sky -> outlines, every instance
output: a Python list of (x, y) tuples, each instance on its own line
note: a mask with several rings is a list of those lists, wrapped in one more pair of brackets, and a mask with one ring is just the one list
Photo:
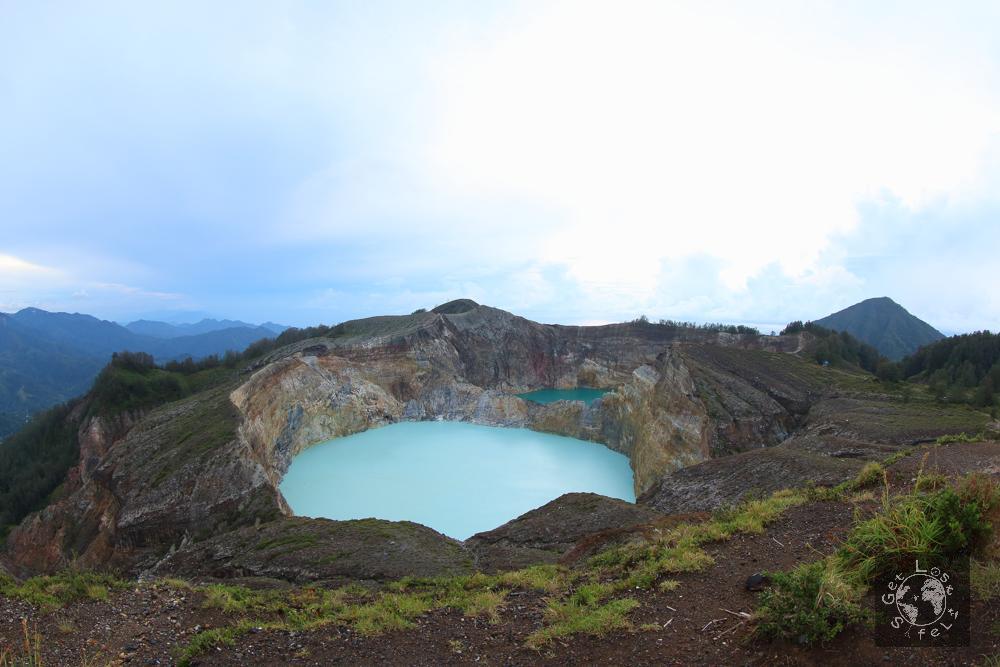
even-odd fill
[(544, 322), (597, 323), (637, 317), (763, 324), (818, 318), (868, 297), (889, 296), (946, 333), (1000, 327), (1000, 3), (647, 1), (495, 2), (25, 2), (0, 0), (0, 313), (31, 306), (127, 321), (142, 317), (182, 320), (208, 315), (302, 326), (414, 310), (464, 296)]

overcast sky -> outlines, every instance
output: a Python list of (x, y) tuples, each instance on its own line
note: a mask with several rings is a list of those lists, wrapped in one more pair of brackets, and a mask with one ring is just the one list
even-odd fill
[(408, 312), (463, 295), (546, 322), (599, 322), (635, 317), (766, 323), (817, 318), (867, 297), (888, 295), (944, 331), (1000, 327), (1000, 3), (944, 2), (542, 2), (192, 2), (53, 3), (0, 0), (0, 312), (28, 306), (87, 313), (118, 320), (186, 313), (303, 325), (375, 314)]

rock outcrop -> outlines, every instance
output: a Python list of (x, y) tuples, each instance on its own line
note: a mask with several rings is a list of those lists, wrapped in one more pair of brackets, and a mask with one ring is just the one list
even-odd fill
[[(796, 418), (789, 435), (773, 446), (710, 459), (666, 474), (638, 498), (638, 502), (668, 514), (709, 510), (736, 503), (748, 495), (765, 495), (777, 490), (802, 486), (806, 484), (835, 485), (854, 476), (867, 461), (880, 461), (903, 448), (934, 441), (938, 436), (959, 432), (979, 432), (985, 416), (961, 408), (904, 402), (882, 394), (844, 393), (850, 395), (836, 396), (813, 395), (807, 411)], [(713, 423), (724, 435), (722, 441), (733, 432), (725, 420), (717, 418)], [(765, 419), (755, 423), (761, 433), (771, 432), (781, 421), (773, 421), (769, 427)], [(783, 400), (794, 400), (795, 394), (791, 393)]]
[(465, 574), (473, 572), (473, 561), (463, 544), (419, 524), (371, 519), (344, 521), (290, 517), (259, 525), (245, 527), (180, 549), (171, 553), (147, 572), (147, 576), (169, 575), (206, 579), (231, 579), (249, 577), (263, 577), (301, 583), (322, 581), (337, 585), (349, 582), (382, 582), (407, 576), (426, 577)]
[(474, 535), (464, 542), (475, 558), (477, 567), (485, 571), (512, 569), (532, 564), (557, 562), (581, 540), (591, 535), (609, 530), (626, 529), (662, 518), (662, 514), (650, 508), (590, 493), (572, 493), (566, 494), (495, 529)]
[(674, 514), (707, 511), (734, 504), (748, 495), (766, 496), (777, 490), (797, 487), (808, 481), (821, 485), (835, 485), (856, 474), (860, 466), (857, 462), (826, 457), (783, 448), (770, 448), (750, 451), (707, 461), (666, 474), (651, 488), (639, 498), (637, 502), (666, 514)]

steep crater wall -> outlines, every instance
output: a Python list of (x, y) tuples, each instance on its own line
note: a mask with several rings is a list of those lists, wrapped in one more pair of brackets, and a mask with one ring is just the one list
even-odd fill
[(442, 419), (505, 427), (523, 427), (602, 443), (630, 458), (638, 494), (666, 472), (705, 459), (709, 452), (707, 413), (694, 394), (694, 384), (682, 361), (672, 354), (636, 368), (621, 386), (590, 405), (574, 401), (536, 404), (495, 389), (487, 389), (456, 379), (423, 372), (416, 364), (398, 360), (387, 363), (356, 363), (339, 356), (295, 355), (265, 367), (229, 395), (242, 416), (239, 434), (276, 487), (295, 455), (314, 444), (398, 421)]
[[(401, 420), (444, 419), (499, 426), (525, 427), (600, 442), (631, 458), (637, 494), (649, 489), (666, 473), (725, 453), (776, 444), (799, 418), (791, 411), (809, 403), (809, 393), (791, 383), (775, 395), (769, 394), (768, 358), (788, 356), (758, 350), (792, 348), (796, 341), (675, 331), (626, 325), (602, 327), (561, 327), (537, 324), (494, 309), (478, 307), (455, 314), (430, 313), (399, 318), (377, 318), (338, 339), (313, 339), (282, 349), (250, 368), (240, 380), (154, 410), (121, 433), (91, 424), (81, 438), (90, 438), (76, 484), (50, 506), (30, 517), (8, 537), (8, 562), (21, 573), (52, 571), (74, 560), (81, 565), (144, 571), (176, 549), (245, 527), (291, 515), (277, 487), (293, 456), (312, 444)], [(615, 389), (593, 404), (568, 402), (540, 405), (521, 400), (512, 393), (548, 386), (573, 387), (580, 384)], [(733, 348), (732, 359), (717, 351)]]

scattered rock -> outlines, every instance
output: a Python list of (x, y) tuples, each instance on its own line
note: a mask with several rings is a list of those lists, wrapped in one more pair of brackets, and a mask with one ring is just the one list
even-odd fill
[(749, 576), (746, 581), (745, 586), (747, 591), (755, 592), (760, 591), (767, 587), (770, 583), (770, 578), (761, 573), (756, 573)]

